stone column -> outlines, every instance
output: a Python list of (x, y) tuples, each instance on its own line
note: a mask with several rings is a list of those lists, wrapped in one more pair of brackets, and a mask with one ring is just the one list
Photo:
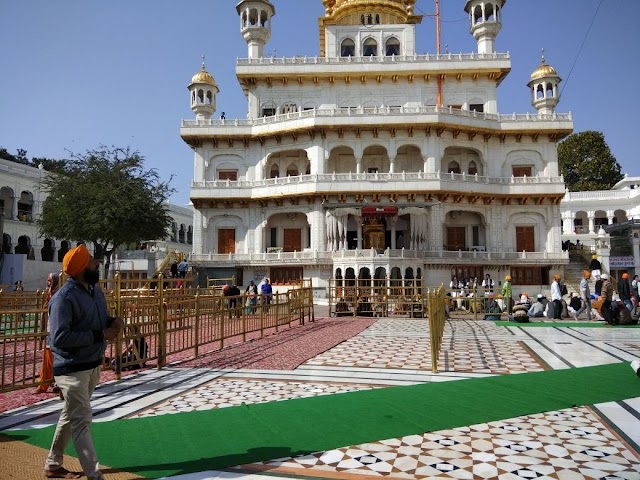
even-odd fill
[(389, 163), (390, 161), (389, 169), (389, 173), (395, 173), (395, 161), (397, 157), (397, 155), (389, 155)]
[(588, 215), (589, 231), (590, 234), (595, 234), (595, 212), (593, 211), (588, 211), (587, 214)]
[[(354, 216), (355, 221), (357, 226), (357, 248), (362, 250), (363, 246), (363, 234), (362, 236), (363, 231), (362, 227), (363, 223), (363, 219), (362, 216)], [(346, 227), (345, 229), (345, 237), (346, 235)]]
[[(18, 202), (20, 197), (18, 196), (14, 196), (13, 199), (12, 211), (12, 215), (11, 218), (17, 220), (18, 218)], [(17, 243), (17, 238), (16, 240), (16, 245)]]
[(390, 248), (393, 250), (397, 249), (396, 248), (396, 240), (398, 215), (393, 215), (395, 216), (389, 217), (389, 224), (391, 228), (391, 244)]

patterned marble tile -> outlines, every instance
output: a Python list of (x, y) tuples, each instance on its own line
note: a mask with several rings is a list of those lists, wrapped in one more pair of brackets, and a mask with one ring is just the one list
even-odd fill
[(351, 384), (312, 382), (257, 380), (234, 379), (227, 378), (216, 380), (138, 412), (132, 417), (143, 417), (228, 407), (250, 404), (326, 395), (378, 388), (370, 385), (362, 384)]
[(490, 479), (506, 480), (531, 478), (565, 480), (600, 479), (640, 480), (640, 456), (627, 448), (586, 406), (554, 412), (550, 412), (494, 422), (346, 447), (299, 457), (279, 459), (241, 467), (249, 470), (268, 467), (273, 473), (283, 472), (301, 475), (319, 475), (334, 476), (339, 473), (397, 478)]
[[(304, 366), (331, 366), (431, 370), (431, 356), (428, 338), (373, 336), (359, 335), (305, 362)], [(498, 374), (540, 371), (544, 370), (542, 364), (524, 348), (523, 344), (515, 339), (507, 340), (495, 340), (486, 338), (448, 337), (445, 334), (439, 358), (439, 370), (444, 371), (468, 372)]]

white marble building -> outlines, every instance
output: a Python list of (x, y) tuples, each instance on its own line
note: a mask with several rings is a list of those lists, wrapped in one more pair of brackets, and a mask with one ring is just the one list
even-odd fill
[(413, 278), (424, 276), (428, 285), (448, 281), (453, 271), (466, 278), (490, 273), (497, 279), (510, 273), (518, 285), (543, 285), (569, 261), (562, 249), (561, 204), (566, 192), (563, 179), (558, 173), (556, 143), (574, 130), (571, 114), (557, 113), (559, 74), (544, 62), (523, 82), (523, 96), (529, 91), (534, 112), (500, 115), (496, 90), (511, 68), (510, 54), (494, 51), (494, 41), (501, 28), (503, 0), (467, 0), (470, 32), (478, 42), (477, 51), (464, 54), (417, 54), (415, 47), (416, 26), (423, 18), (413, 13), (413, 0), (324, 0), (325, 16), (320, 19), (320, 51), (317, 57), (274, 58), (262, 56), (272, 28), (278, 28), (275, 8), (269, 0), (242, 0), (237, 6), (242, 34), (248, 46), (248, 58), (238, 60), (235, 72), (247, 98), (247, 119), (214, 118), (219, 87), (203, 65), (188, 87), (195, 119), (183, 120), (180, 135), (196, 151), (191, 199), (195, 208), (192, 264), (205, 276), (236, 276), (240, 284), (268, 275), (276, 285), (310, 277), (321, 292), (331, 277)]
[[(46, 193), (41, 190), (40, 183), (49, 173), (44, 169), (0, 159), (0, 218), (2, 238), (2, 252), (0, 256), (0, 285), (12, 283), (16, 280), (22, 280), (26, 289), (43, 288), (47, 273), (60, 270), (62, 258), (68, 249), (74, 247), (75, 243), (68, 239), (45, 238), (39, 235), (37, 221), (42, 212), (42, 206), (46, 198)], [(161, 261), (163, 252), (176, 251), (187, 253), (191, 252), (193, 228), (192, 224), (193, 214), (192, 208), (169, 204), (169, 211), (174, 220), (166, 238), (151, 242), (157, 252), (153, 257)], [(127, 275), (134, 274), (145, 279), (149, 268), (147, 259), (149, 251), (128, 251), (122, 248), (114, 259), (114, 267), (122, 269)]]

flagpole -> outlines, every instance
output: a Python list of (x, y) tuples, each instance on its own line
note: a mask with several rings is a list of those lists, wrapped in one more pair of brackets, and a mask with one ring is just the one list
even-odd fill
[[(439, 56), (441, 52), (441, 32), (440, 9), (440, 4), (439, 0), (435, 0), (436, 11), (435, 15), (436, 23), (436, 45), (437, 55)], [(438, 74), (438, 91), (437, 104), (438, 108), (442, 108), (442, 74)]]

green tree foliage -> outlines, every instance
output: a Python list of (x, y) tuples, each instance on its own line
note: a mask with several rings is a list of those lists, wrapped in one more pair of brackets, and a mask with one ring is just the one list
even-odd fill
[(105, 271), (108, 271), (112, 252), (122, 245), (153, 239), (165, 238), (172, 221), (166, 203), (169, 196), (173, 191), (167, 182), (161, 182), (156, 170), (144, 170), (144, 158), (136, 151), (132, 152), (128, 149), (100, 147), (82, 154), (73, 154), (66, 165), (66, 174), (50, 175), (43, 183), (43, 189), (47, 194), (39, 223), (40, 235), (94, 243), (97, 252), (103, 252), (105, 256)]
[(560, 172), (564, 177), (565, 184), (570, 191), (584, 191), (605, 190), (609, 189), (623, 178), (620, 165), (611, 153), (602, 133), (595, 131), (587, 131), (571, 135), (558, 145), (558, 159)]
[(0, 159), (4, 159), (13, 162), (27, 165), (36, 168), (41, 164), (45, 170), (57, 173), (65, 172), (67, 160), (60, 160), (35, 157), (29, 160), (27, 156), (27, 151), (23, 149), (18, 149), (15, 155), (10, 153), (6, 148), (0, 147)]

